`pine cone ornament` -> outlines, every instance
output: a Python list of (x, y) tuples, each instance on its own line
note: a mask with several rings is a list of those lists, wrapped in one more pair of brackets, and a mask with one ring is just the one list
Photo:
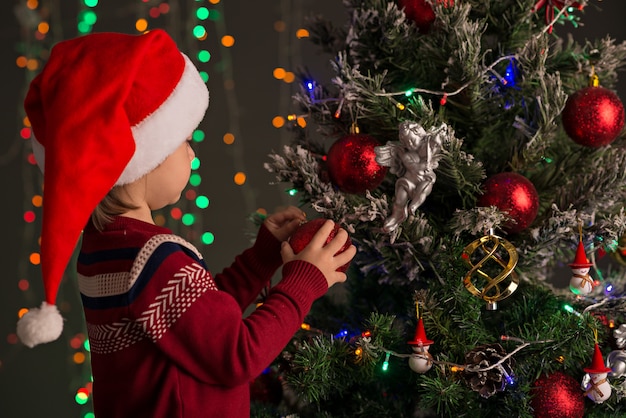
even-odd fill
[(512, 365), (512, 361), (511, 357), (496, 366), (491, 368), (488, 368), (500, 362), (507, 354), (500, 344), (488, 344), (477, 347), (466, 354), (465, 359), (465, 368), (462, 373), (462, 377), (471, 389), (479, 393), (482, 398), (489, 398), (497, 392), (503, 391), (506, 387), (507, 379), (513, 376)]

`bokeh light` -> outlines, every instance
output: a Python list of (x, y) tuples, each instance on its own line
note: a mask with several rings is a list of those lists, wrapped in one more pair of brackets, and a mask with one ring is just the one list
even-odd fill
[(221, 42), (224, 47), (231, 47), (234, 45), (235, 41), (234, 37), (230, 35), (226, 35), (222, 37)]
[(206, 20), (209, 16), (209, 10), (205, 7), (199, 7), (196, 11), (196, 17), (200, 20)]
[(205, 63), (209, 61), (211, 57), (211, 55), (209, 51), (205, 50), (202, 50), (198, 52), (197, 56), (199, 61)]
[(282, 80), (285, 76), (286, 72), (284, 68), (278, 67), (273, 70), (273, 75), (275, 79)]
[(202, 38), (206, 36), (206, 29), (201, 25), (196, 25), (193, 29), (193, 35), (197, 38)]
[(30, 223), (34, 222), (34, 221), (36, 217), (35, 213), (32, 211), (26, 211), (24, 214), (23, 219), (24, 217), (25, 222)]
[(214, 234), (210, 232), (204, 232), (201, 237), (201, 241), (206, 245), (210, 245), (214, 242), (215, 238)]
[(198, 143), (204, 141), (205, 137), (205, 133), (201, 130), (195, 130), (192, 135), (192, 139), (193, 141)]
[(200, 185), (202, 180), (200, 174), (196, 173), (192, 173), (189, 180), (189, 184), (194, 187), (196, 187)]
[(196, 206), (201, 209), (204, 209), (208, 207), (210, 203), (210, 201), (207, 196), (201, 195), (195, 199)]
[(307, 29), (301, 28), (296, 31), (296, 37), (299, 39), (306, 38), (310, 36), (309, 32)]
[(170, 210), (170, 215), (173, 219), (177, 220), (181, 219), (182, 215), (182, 211), (180, 208), (176, 207), (175, 207)]
[(241, 172), (237, 172), (234, 176), (233, 181), (234, 179), (235, 184), (239, 185), (243, 185), (246, 181), (246, 177), (245, 173)]
[(228, 145), (229, 145), (233, 144), (235, 140), (235, 136), (231, 133), (225, 133), (223, 137), (223, 142)]
[(277, 116), (272, 119), (272, 125), (276, 128), (280, 128), (284, 126), (285, 122), (285, 121), (284, 117), (280, 116)]
[(148, 23), (146, 19), (140, 18), (135, 23), (135, 28), (138, 32), (142, 32), (146, 31), (148, 27)]
[(39, 253), (31, 253), (29, 257), (29, 261), (34, 265), (39, 265), (41, 261)]
[(32, 197), (31, 201), (34, 207), (41, 207), (43, 202), (43, 199), (41, 195), (36, 195)]
[(195, 222), (195, 215), (190, 213), (187, 213), (182, 216), (181, 221), (184, 225), (189, 226), (193, 225)]

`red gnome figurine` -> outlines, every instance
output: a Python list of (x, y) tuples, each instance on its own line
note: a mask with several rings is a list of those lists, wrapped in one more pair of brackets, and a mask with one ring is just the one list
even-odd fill
[(570, 290), (577, 295), (588, 295), (592, 290), (595, 283), (588, 273), (592, 265), (587, 258), (582, 241), (579, 241), (574, 262), (569, 265), (572, 271), (572, 276), (570, 280)]
[(425, 332), (422, 318), (420, 316), (416, 329), (415, 335), (413, 340), (407, 343), (412, 346), (413, 353), (408, 362), (411, 369), (418, 373), (425, 373), (432, 367), (433, 361), (432, 355), (428, 351), (430, 345), (434, 343), (434, 341), (428, 339)]
[(612, 371), (612, 369), (605, 366), (602, 354), (597, 343), (596, 342), (594, 349), (594, 353), (591, 366), (583, 369), (589, 376), (589, 378), (585, 377), (583, 381), (583, 386), (585, 389), (585, 395), (594, 402), (598, 404), (603, 402), (610, 397), (612, 390), (607, 378), (608, 373)]

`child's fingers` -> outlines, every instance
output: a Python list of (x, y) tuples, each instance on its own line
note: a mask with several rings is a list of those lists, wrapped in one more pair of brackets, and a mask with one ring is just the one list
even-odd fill
[(327, 245), (328, 250), (334, 254), (340, 250), (345, 244), (348, 238), (348, 233), (344, 229), (340, 229), (337, 233), (333, 238)]
[(334, 222), (331, 220), (326, 220), (319, 229), (313, 236), (308, 245), (314, 248), (320, 248), (324, 246), (328, 237), (332, 231), (334, 227)]
[(281, 254), (284, 260), (285, 259), (292, 259), (295, 255), (293, 250), (291, 246), (287, 241), (283, 241), (281, 245)]
[(355, 246), (353, 245), (352, 245), (344, 251), (338, 254), (334, 257), (336, 263), (340, 266), (342, 266), (350, 262), (354, 256), (355, 256), (357, 251)]

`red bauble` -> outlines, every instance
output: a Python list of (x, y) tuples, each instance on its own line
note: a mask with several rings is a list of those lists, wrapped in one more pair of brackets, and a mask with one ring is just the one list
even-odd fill
[(610, 144), (619, 134), (624, 126), (624, 107), (618, 96), (610, 90), (600, 87), (586, 87), (569, 96), (562, 114), (562, 121), (564, 129), (570, 138), (578, 144), (589, 147), (600, 147)]
[(375, 148), (381, 144), (373, 137), (362, 134), (351, 134), (337, 140), (329, 149), (327, 155), (327, 164), (328, 172), (331, 182), (343, 192), (357, 194), (361, 194), (368, 190), (373, 190), (381, 184), (389, 168), (377, 164)]
[(503, 228), (506, 232), (515, 233), (522, 231), (532, 223), (537, 215), (539, 206), (539, 200), (537, 192), (533, 184), (526, 178), (519, 174), (511, 172), (505, 172), (493, 176), (487, 179), (483, 186), (483, 190), (484, 194), (479, 197), (477, 205), (481, 207), (496, 206), (500, 211), (508, 213), (512, 220), (506, 223)]
[[(302, 224), (292, 235), (289, 240), (289, 242), (295, 254), (296, 254), (303, 250), (309, 243), (315, 234), (325, 222), (327, 220), (323, 218), (317, 218)], [(339, 225), (335, 223), (334, 229), (330, 233), (326, 241), (326, 243), (330, 242), (335, 236), (340, 229)], [(351, 239), (348, 237), (345, 243), (337, 253), (338, 254), (348, 249), (352, 244)], [(346, 273), (350, 263), (347, 263), (336, 270)]]
[(530, 403), (534, 411), (534, 418), (582, 418), (584, 414), (584, 392), (581, 391), (580, 384), (572, 377), (558, 371), (547, 375), (542, 375), (533, 385), (530, 392), (532, 398)]
[[(436, 17), (434, 12), (430, 3), (425, 0), (398, 0), (398, 5), (400, 9), (404, 9), (405, 14), (408, 19), (412, 20), (422, 33), (428, 32)], [(438, 4), (444, 3), (444, 7), (453, 6), (455, 0), (437, 0)]]

